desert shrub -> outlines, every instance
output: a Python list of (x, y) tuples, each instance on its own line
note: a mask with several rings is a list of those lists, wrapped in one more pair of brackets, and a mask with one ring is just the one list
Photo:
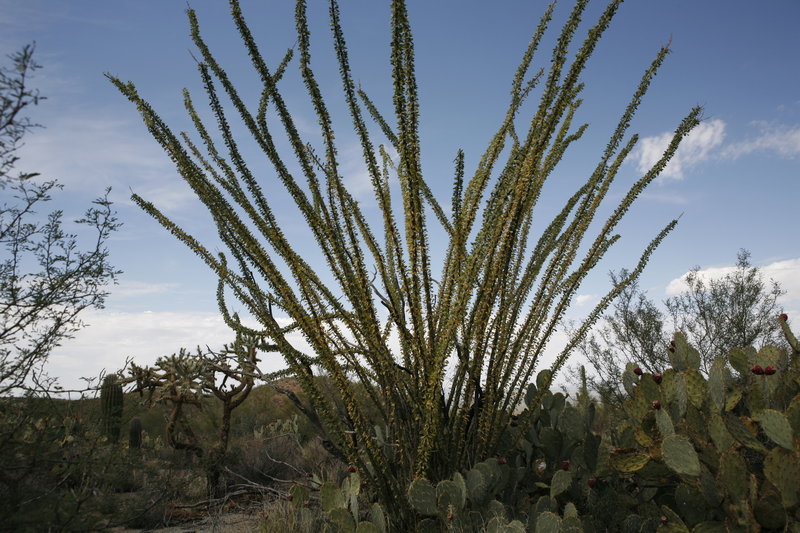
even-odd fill
[[(611, 0), (570, 57), (588, 1), (579, 0), (557, 36), (551, 60), (539, 74), (528, 74), (554, 11), (551, 4), (537, 27), (512, 82), (509, 106), (471, 177), (467, 179), (463, 151), (457, 154), (451, 206), (443, 208), (424, 178), (413, 39), (405, 1), (391, 2), (391, 64), (396, 124), (391, 124), (354, 81), (336, 1), (330, 3), (331, 27), (349, 121), (356, 130), (379, 210), (378, 220), (371, 220), (345, 187), (334, 137), (334, 122), (312, 68), (306, 2), (296, 3), (297, 45), (272, 69), (262, 54), (236, 0), (230, 8), (246, 52), (262, 82), (260, 101), (246, 103), (202, 36), (196, 11), (188, 10), (192, 38), (197, 49), (198, 68), (220, 136), (212, 135), (187, 90), (183, 100), (197, 135), (175, 134), (132, 84), (109, 75), (111, 82), (135, 105), (150, 133), (169, 154), (179, 173), (207, 208), (228, 253), (216, 254), (147, 200), (133, 194), (132, 200), (200, 256), (219, 278), (218, 298), (225, 321), (239, 333), (263, 339), (266, 350), (280, 354), (307, 396), (294, 405), (313, 421), (328, 451), (358, 468), (401, 527), (414, 517), (403, 494), (414, 477), (440, 479), (502, 451), (508, 418), (520, 404), (545, 347), (583, 281), (619, 237), (615, 228), (638, 196), (666, 166), (682, 140), (701, 119), (698, 107), (679, 122), (664, 155), (621, 196), (604, 224), (592, 224), (622, 164), (639, 138), (626, 135), (633, 116), (669, 49), (665, 45), (646, 69), (594, 169), (534, 240), (532, 229), (544, 184), (571, 144), (582, 136), (587, 125), (572, 127), (582, 100), (580, 74), (622, 2)], [(261, 148), (313, 236), (302, 244), (316, 245), (326, 263), (312, 265), (312, 256), (290, 244), (274, 214), (270, 187), (249, 167), (238, 145), (242, 129)], [(295, 51), (299, 57), (300, 73), (320, 126), (321, 147), (316, 148), (301, 133), (283, 98), (282, 79)], [(656, 247), (677, 224), (675, 219), (656, 232), (635, 265), (599, 303), (556, 358), (544, 380), (551, 381), (571, 351), (613, 298), (637, 279)], [(256, 330), (242, 325), (228, 303), (232, 295), (259, 321)], [(435, 276), (430, 230), (444, 234), (441, 275)], [(300, 171), (276, 148), (275, 137), (282, 128)], [(309, 341), (313, 355), (300, 352), (286, 336), (297, 330)], [(398, 182), (403, 204), (393, 202), (393, 179)], [(536, 93), (540, 104), (527, 107), (525, 100)], [(389, 146), (376, 147), (374, 138), (383, 135)], [(389, 344), (393, 333), (401, 345), (399, 352)], [(369, 114), (377, 125), (371, 129), (364, 119)], [(530, 111), (527, 125), (519, 116)], [(321, 375), (332, 385), (326, 391)]]

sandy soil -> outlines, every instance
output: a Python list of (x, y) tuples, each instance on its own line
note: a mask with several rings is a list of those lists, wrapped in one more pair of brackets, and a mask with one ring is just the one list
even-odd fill
[(260, 525), (263, 521), (257, 515), (241, 513), (227, 513), (213, 517), (208, 517), (176, 526), (156, 529), (135, 529), (115, 528), (108, 530), (117, 533), (238, 533), (248, 533), (260, 531)]

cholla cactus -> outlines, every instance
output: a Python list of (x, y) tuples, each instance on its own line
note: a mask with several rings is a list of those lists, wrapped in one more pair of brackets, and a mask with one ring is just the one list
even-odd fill
[[(193, 353), (182, 348), (177, 354), (159, 358), (153, 367), (140, 367), (131, 363), (130, 377), (126, 381), (137, 383), (135, 390), (141, 393), (148, 392), (148, 402), (166, 404), (171, 407), (166, 424), (165, 432), (167, 444), (177, 450), (186, 450), (198, 457), (204, 457), (207, 470), (209, 492), (216, 493), (218, 485), (220, 465), (227, 450), (232, 411), (246, 399), (253, 387), (256, 377), (262, 376), (257, 366), (259, 349), (266, 347), (257, 337), (239, 334), (233, 343), (216, 352), (211, 350), (204, 351), (199, 348)], [(208, 448), (202, 445), (185, 419), (184, 406), (201, 407), (204, 398), (217, 398), (222, 404), (222, 418), (217, 442)]]

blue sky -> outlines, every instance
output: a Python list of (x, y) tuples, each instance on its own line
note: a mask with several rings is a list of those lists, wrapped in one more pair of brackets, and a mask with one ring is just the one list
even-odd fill
[[(585, 137), (569, 151), (545, 191), (541, 209), (554, 209), (594, 166), (634, 87), (661, 45), (671, 40), (672, 50), (631, 127), (643, 140), (626, 163), (609, 201), (616, 199), (664, 147), (666, 136), (693, 105), (704, 105), (704, 120), (660, 179), (639, 200), (619, 229), (623, 237), (587, 281), (569, 316), (579, 318), (608, 288), (607, 271), (633, 265), (644, 247), (665, 223), (682, 214), (678, 227), (654, 255), (640, 283), (656, 301), (676, 292), (677, 279), (695, 265), (714, 276), (735, 263), (738, 248), (751, 250), (753, 263), (789, 291), (782, 303), (791, 316), (800, 314), (800, 241), (797, 237), (797, 200), (800, 194), (800, 75), (796, 63), (800, 42), (800, 4), (794, 0), (676, 0), (669, 2), (630, 1), (622, 7), (585, 71), (585, 102), (576, 120), (591, 124)], [(102, 311), (86, 313), (87, 328), (52, 354), (50, 370), (67, 387), (78, 386), (78, 377), (118, 368), (129, 355), (144, 364), (184, 346), (219, 345), (233, 338), (216, 313), (215, 281), (201, 262), (128, 200), (132, 190), (162, 207), (183, 227), (213, 242), (213, 227), (129, 104), (103, 76), (104, 71), (132, 81), (175, 130), (192, 129), (182, 106), (181, 88), (192, 90), (197, 105), (204, 102), (188, 33), (184, 1), (102, 2), (98, 0), (0, 0), (0, 52), (6, 55), (35, 40), (37, 60), (45, 66), (32, 81), (48, 99), (32, 110), (32, 118), (46, 126), (28, 136), (19, 168), (61, 180), (66, 189), (51, 203), (74, 219), (109, 185), (124, 225), (109, 244), (113, 263), (124, 272)], [(437, 196), (450, 198), (452, 162), (459, 147), (466, 151), (468, 176), (503, 116), (514, 71), (546, 2), (457, 0), (413, 1), (408, 2), (415, 38), (421, 105), (424, 173)], [(391, 110), (388, 1), (344, 0), (341, 10), (355, 78), (387, 113)], [(343, 112), (326, 13), (322, 3), (310, 2), (313, 64), (338, 123), (337, 130), (346, 182), (369, 211), (371, 195), (350, 125)], [(223, 0), (190, 1), (197, 12), (205, 38), (244, 93), (259, 90)], [(294, 42), (293, 2), (242, 0), (243, 8), (267, 57), (274, 66)], [(295, 62), (285, 81), (286, 98), (311, 142), (315, 140), (314, 118), (298, 79)], [(292, 209), (278, 213), (302, 247), (306, 237)], [(254, 150), (249, 154), (268, 183), (276, 183)], [(562, 22), (571, 2), (560, 3), (550, 37)], [(534, 65), (548, 65), (548, 40)], [(605, 5), (594, 1), (587, 20)]]

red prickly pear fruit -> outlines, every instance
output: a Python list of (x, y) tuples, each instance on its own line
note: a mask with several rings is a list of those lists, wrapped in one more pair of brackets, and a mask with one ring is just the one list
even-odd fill
[(451, 511), (447, 516), (448, 520), (452, 520), (454, 519), (454, 515)]
[(788, 315), (785, 313), (783, 313), (779, 315), (780, 320), (785, 321), (789, 320), (788, 319)]
[(292, 495), (291, 493), (287, 495), (287, 500), (291, 502), (293, 499), (293, 493)]
[(347, 469), (349, 471), (347, 472), (353, 473), (357, 470), (355, 466), (351, 465), (349, 465)]
[(776, 369), (775, 367), (770, 365), (764, 368), (764, 374), (767, 375), (772, 375), (776, 373)]
[(671, 340), (670, 342), (670, 346), (674, 348), (675, 346), (676, 348), (676, 344), (674, 340)]
[(568, 460), (565, 460), (561, 462), (561, 468), (564, 470), (568, 470), (570, 465), (570, 464)]
[(669, 351), (673, 353), (675, 352), (675, 347), (670, 345), (668, 348)]
[(657, 410), (661, 409), (661, 405), (660, 401), (657, 400), (652, 402), (652, 407)]
[(507, 463), (507, 459), (504, 457), (499, 457), (497, 460), (498, 464), (503, 465)]
[(652, 379), (658, 384), (659, 384), (662, 382), (663, 376), (661, 373), (657, 373), (652, 375)]
[(596, 485), (596, 481), (594, 478), (590, 478), (587, 482), (589, 487), (593, 489)]
[(764, 369), (759, 365), (756, 365), (752, 366), (751, 371), (754, 374), (759, 375), (763, 375), (764, 373)]
[(637, 367), (633, 369), (634, 374), (638, 376), (642, 376), (643, 374), (643, 372), (641, 368), (637, 366)]

